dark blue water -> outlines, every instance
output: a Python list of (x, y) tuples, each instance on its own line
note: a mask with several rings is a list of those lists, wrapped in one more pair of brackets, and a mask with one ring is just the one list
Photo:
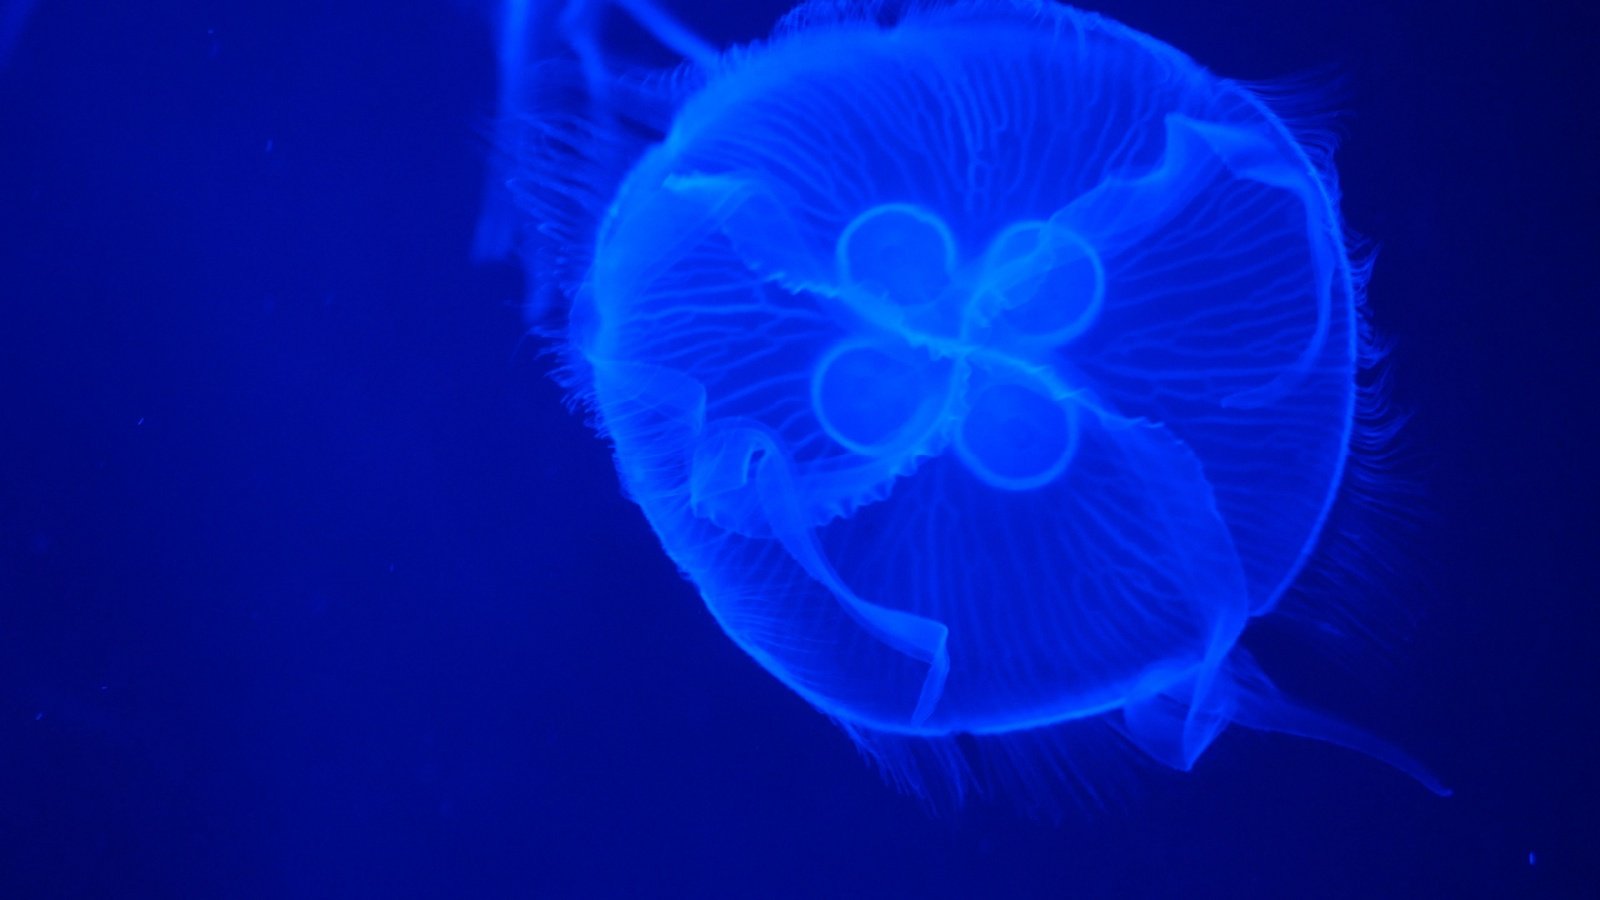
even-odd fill
[[(937, 820), (883, 785), (838, 732), (726, 641), (619, 489), (606, 449), (568, 412), (522, 322), (520, 268), (470, 262), (496, 78), (488, 16), (469, 5), (167, 2), (139, 5), (46, 0), (0, 17), (0, 48), (11, 47), (0, 91), (0, 897), (1593, 897), (1600, 832), (1594, 767), (1597, 591), (1593, 409), (1600, 190), (1593, 157), (1595, 13), (1576, 3), (1105, 3), (1096, 7), (1235, 77), (1266, 78), (1315, 69), (1342, 73), (1344, 211), (1351, 225), (1383, 245), (1370, 293), (1378, 327), (1393, 340), (1394, 397), (1412, 415), (1401, 465), (1425, 483), (1419, 524), (1392, 540), (1398, 613), (1370, 620), (1379, 649), (1303, 669), (1300, 684), (1425, 760), (1457, 793), (1443, 800), (1358, 755), (1284, 737), (1229, 731), (1190, 775), (1146, 770), (1106, 808), (1049, 825), (989, 803)], [(758, 35), (782, 5), (706, 3), (683, 14), (726, 40)]]

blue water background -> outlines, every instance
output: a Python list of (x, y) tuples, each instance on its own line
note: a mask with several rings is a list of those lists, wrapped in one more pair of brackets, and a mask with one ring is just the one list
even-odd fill
[[(1413, 414), (1402, 463), (1425, 482), (1424, 522), (1398, 542), (1392, 585), (1406, 611), (1372, 618), (1381, 651), (1290, 663), (1286, 681), (1416, 753), (1457, 791), (1443, 801), (1368, 759), (1309, 741), (1230, 731), (1189, 776), (1151, 769), (1107, 811), (1050, 825), (989, 804), (937, 820), (882, 785), (838, 732), (727, 642), (619, 490), (606, 451), (565, 408), (536, 345), (523, 340), (518, 267), (470, 261), (496, 76), (486, 15), (466, 3), (38, 2), (0, 72), (0, 897), (1573, 897), (1596, 896), (1597, 566), (1594, 419), (1599, 185), (1594, 156), (1596, 13), (1585, 3), (1106, 2), (1096, 7), (1233, 76), (1263, 79), (1317, 69), (1343, 75), (1345, 212), (1352, 226), (1383, 245), (1370, 294), (1379, 328), (1393, 340), (1394, 398)], [(758, 35), (779, 5), (701, 3), (682, 14), (721, 40)]]

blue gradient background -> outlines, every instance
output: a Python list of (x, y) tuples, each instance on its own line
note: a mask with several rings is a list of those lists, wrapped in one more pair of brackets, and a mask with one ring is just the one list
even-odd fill
[[(1294, 739), (1230, 731), (1189, 776), (1151, 770), (1107, 812), (1052, 827), (985, 805), (938, 821), (883, 786), (836, 731), (726, 641), (618, 489), (607, 453), (567, 411), (521, 327), (517, 267), (469, 263), (495, 79), (487, 16), (465, 4), (243, 3), (38, 2), (0, 75), (0, 897), (1584, 897), (1596, 892), (1596, 544), (1593, 424), (1598, 180), (1593, 155), (1595, 11), (1575, 3), (1106, 3), (1096, 7), (1234, 77), (1263, 78), (1327, 66), (1346, 75), (1345, 214), (1384, 246), (1370, 293), (1379, 327), (1395, 341), (1396, 400), (1415, 411), (1409, 464), (1427, 478), (1432, 520), (1398, 548), (1409, 615), (1376, 620), (1387, 653), (1327, 663), (1291, 658), (1289, 677), (1430, 763), (1458, 793), (1443, 801), (1362, 756)], [(731, 12), (680, 7), (722, 38), (758, 35), (779, 10), (751, 2)]]

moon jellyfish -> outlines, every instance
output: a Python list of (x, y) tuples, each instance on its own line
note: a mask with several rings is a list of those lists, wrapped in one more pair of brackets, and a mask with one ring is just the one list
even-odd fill
[[(1077, 738), (1098, 727), (1173, 768), (1189, 770), (1228, 724), (1318, 738), (1375, 756), (1445, 794), (1423, 767), (1388, 743), (1283, 696), (1238, 642), (1249, 621), (1272, 613), (1315, 547), (1360, 435), (1361, 279), (1343, 238), (1328, 155), (1254, 90), (1214, 76), (1172, 47), (1094, 14), (1028, 0), (803, 4), (765, 42), (719, 51), (649, 0), (575, 1), (536, 15), (547, 49), (524, 72), (516, 193), (530, 222), (534, 307), (561, 349), (564, 379), (613, 448), (622, 484), (727, 635), (763, 668), (837, 723), (900, 784), (925, 795), (967, 792), (984, 754), (1036, 772), (1077, 770)], [(667, 70), (623, 63), (599, 37), (629, 22), (683, 62)]]

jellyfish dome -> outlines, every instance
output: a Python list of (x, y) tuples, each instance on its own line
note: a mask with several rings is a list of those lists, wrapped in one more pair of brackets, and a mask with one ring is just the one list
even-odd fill
[(716, 53), (652, 6), (627, 4), (656, 36), (691, 59), (680, 72), (650, 78), (618, 71), (584, 27), (582, 2), (563, 16), (580, 76), (533, 118), (541, 162), (523, 186), (542, 228), (547, 280), (564, 298), (566, 376), (612, 444), (622, 483), (727, 635), (763, 667), (883, 759), (887, 744), (1030, 733), (1078, 722), (1104, 722), (1157, 760), (1187, 770), (1229, 722), (1329, 739), (1384, 759), (1439, 789), (1421, 768), (1389, 744), (1285, 700), (1236, 644), (1250, 619), (1270, 613), (1312, 552), (1346, 470), (1358, 405), (1360, 273), (1345, 247), (1328, 160), (1247, 86), (1216, 77), (1170, 46), (1093, 14), (1027, 0), (807, 5), (791, 14), (767, 43)]

